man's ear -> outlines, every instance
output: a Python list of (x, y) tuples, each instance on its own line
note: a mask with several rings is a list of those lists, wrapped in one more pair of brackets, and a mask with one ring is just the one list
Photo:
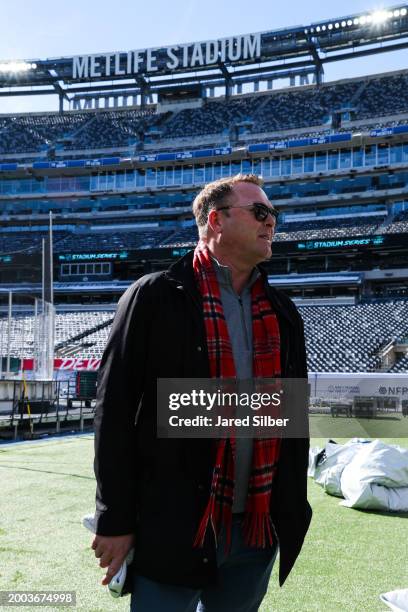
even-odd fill
[(222, 232), (222, 217), (221, 219), (222, 212), (214, 209), (209, 210), (208, 219), (208, 227), (213, 231), (211, 232), (217, 233), (217, 234)]

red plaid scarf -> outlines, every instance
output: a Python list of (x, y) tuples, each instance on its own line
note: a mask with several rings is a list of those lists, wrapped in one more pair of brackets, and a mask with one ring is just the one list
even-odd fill
[[(222, 305), (220, 290), (208, 249), (204, 243), (200, 241), (195, 250), (193, 264), (195, 275), (202, 298), (211, 376), (218, 378), (235, 378), (236, 374), (232, 349)], [(280, 449), (280, 439), (254, 439), (252, 464), (243, 527), (247, 545), (262, 548), (272, 544), (272, 526), (269, 509), (273, 477), (276, 470)], [(209, 521), (213, 528), (216, 539), (223, 524), (226, 528), (228, 548), (231, 540), (232, 510), (234, 487), (235, 438), (221, 439), (217, 442), (216, 457), (212, 480), (210, 498), (200, 523), (193, 546), (203, 546)], [(253, 378), (272, 378), (280, 375), (280, 338), (277, 318), (265, 294), (262, 279), (258, 278), (251, 288), (253, 339)]]

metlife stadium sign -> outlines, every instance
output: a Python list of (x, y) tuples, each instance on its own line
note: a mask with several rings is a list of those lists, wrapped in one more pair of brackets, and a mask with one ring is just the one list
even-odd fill
[(80, 55), (72, 57), (72, 79), (94, 79), (121, 76), (125, 78), (139, 74), (169, 73), (175, 71), (181, 71), (185, 72), (189, 70), (211, 68), (219, 62), (236, 62), (252, 60), (258, 60), (261, 56), (261, 33), (254, 33), (213, 40), (137, 50), (130, 50), (126, 52), (111, 52), (102, 54)]
[[(309, 75), (320, 81), (324, 62), (343, 61), (345, 48), (349, 50), (348, 58), (391, 50), (388, 42), (399, 40), (398, 45), (405, 48), (408, 35), (408, 16), (406, 5), (386, 13), (382, 23), (376, 23), (376, 15), (366, 12), (339, 17), (309, 24), (213, 39), (197, 42), (184, 43), (141, 49), (136, 46), (127, 50), (44, 59), (36, 58), (0, 62), (0, 89), (18, 87), (20, 95), (37, 95), (37, 88), (41, 88), (41, 94), (55, 94), (55, 82), (59, 83), (59, 96), (69, 92), (77, 94), (90, 93), (99, 89), (101, 81), (116, 81), (136, 80), (131, 89), (148, 95), (171, 89), (167, 76), (181, 77), (176, 83), (171, 83), (173, 90), (179, 85), (185, 86), (193, 81), (206, 86), (210, 83), (220, 86), (256, 82), (260, 80), (289, 79), (294, 82), (298, 78), (301, 84), (307, 84)], [(195, 73), (193, 78), (184, 79), (187, 73)], [(140, 78), (143, 74), (149, 76), (147, 82)], [(77, 87), (77, 83), (87, 83), (86, 87)], [(21, 86), (26, 86), (27, 90), (21, 91)]]

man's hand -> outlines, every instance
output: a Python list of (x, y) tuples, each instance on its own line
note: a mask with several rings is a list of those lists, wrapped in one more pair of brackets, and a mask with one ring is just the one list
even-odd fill
[(126, 534), (128, 535), (116, 536), (106, 536), (96, 535), (92, 543), (91, 547), (95, 552), (95, 557), (100, 559), (99, 563), (100, 567), (104, 568), (109, 567), (102, 581), (102, 585), (108, 585), (112, 578), (119, 570), (128, 553), (132, 547), (134, 542), (134, 534)]

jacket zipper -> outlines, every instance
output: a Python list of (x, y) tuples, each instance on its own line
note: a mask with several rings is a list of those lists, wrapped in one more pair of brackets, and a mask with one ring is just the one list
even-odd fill
[(248, 332), (246, 326), (245, 320), (244, 309), (242, 300), (241, 296), (238, 296), (238, 299), (240, 307), (240, 311), (241, 321), (244, 333), (245, 339), (246, 349), (248, 350), (250, 349), (249, 344)]

